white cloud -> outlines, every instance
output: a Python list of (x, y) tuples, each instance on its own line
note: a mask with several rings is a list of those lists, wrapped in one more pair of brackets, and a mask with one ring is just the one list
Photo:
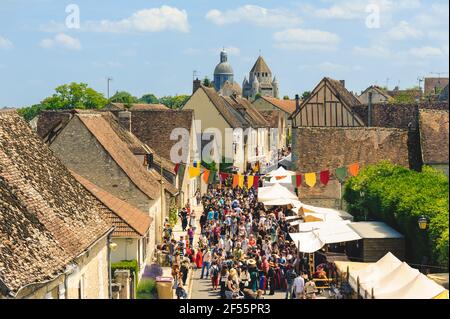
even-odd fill
[(39, 44), (41, 47), (46, 49), (57, 48), (57, 47), (62, 48), (69, 50), (81, 50), (82, 47), (80, 41), (76, 38), (75, 38), (63, 33), (59, 33), (52, 38), (46, 38), (42, 40)]
[(369, 57), (375, 57), (386, 58), (391, 56), (391, 52), (387, 47), (379, 45), (373, 45), (375, 46), (366, 47), (362, 47), (358, 46), (354, 47), (353, 52), (357, 55), (359, 55)]
[(206, 15), (206, 19), (218, 25), (222, 25), (233, 24), (241, 22), (246, 22), (261, 27), (286, 27), (298, 25), (302, 21), (299, 17), (290, 11), (283, 9), (269, 9), (255, 5), (245, 5), (235, 9), (224, 11), (216, 10), (218, 9), (210, 10)]
[(377, 5), (381, 14), (389, 14), (395, 11), (402, 10), (410, 10), (419, 8), (421, 4), (420, 0), (374, 0), (370, 1), (364, 0), (333, 0), (331, 5), (325, 8), (319, 8), (309, 7), (309, 11), (314, 17), (333, 19), (359, 19), (367, 17), (368, 13), (366, 10), (369, 5)]
[(120, 33), (137, 31), (138, 32), (159, 32), (169, 30), (177, 31), (187, 33), (190, 29), (187, 12), (174, 7), (164, 5), (159, 8), (144, 9), (134, 13), (131, 17), (117, 21), (104, 20), (98, 21), (90, 21), (81, 27), (87, 31)]
[(396, 40), (401, 40), (413, 38), (417, 39), (423, 36), (423, 32), (411, 26), (408, 22), (404, 21), (401, 21), (398, 25), (392, 28), (387, 32), (387, 36), (391, 39)]
[(276, 47), (283, 49), (294, 50), (314, 50), (335, 49), (340, 42), (340, 39), (338, 35), (325, 31), (309, 29), (303, 29), (297, 28), (295, 29), (289, 29), (275, 33), (274, 38)]
[(409, 51), (410, 54), (416, 57), (424, 59), (434, 57), (442, 56), (444, 52), (443, 51), (442, 49), (436, 47), (426, 46), (422, 46), (424, 47), (415, 48), (411, 48)]
[(13, 48), (13, 46), (12, 42), (8, 39), (1, 36), (0, 37), (0, 49), (9, 49)]

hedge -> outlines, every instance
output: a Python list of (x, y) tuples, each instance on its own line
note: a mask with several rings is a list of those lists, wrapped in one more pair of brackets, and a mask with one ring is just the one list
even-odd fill
[[(428, 259), (428, 263), (448, 268), (449, 209), (449, 188), (448, 177), (443, 173), (430, 167), (424, 167), (421, 173), (386, 162), (364, 168), (358, 176), (350, 178), (344, 186), (344, 199), (348, 204), (349, 212), (354, 216), (356, 221), (364, 220), (366, 212), (369, 220), (383, 221), (404, 235), (406, 243), (406, 256), (408, 261), (412, 263), (422, 263), (425, 255)], [(428, 230), (419, 230), (418, 225), (418, 219), (424, 215), (429, 221)]]
[(124, 260), (119, 262), (113, 263), (111, 265), (111, 270), (113, 275), (116, 270), (129, 270), (134, 273), (134, 283), (135, 289), (136, 291), (138, 281), (139, 271), (139, 266), (137, 260)]
[(137, 290), (137, 299), (155, 299), (156, 289), (156, 283), (154, 279), (142, 279), (139, 284)]

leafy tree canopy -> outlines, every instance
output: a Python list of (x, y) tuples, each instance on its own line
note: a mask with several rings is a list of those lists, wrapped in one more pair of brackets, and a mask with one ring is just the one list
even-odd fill
[(131, 104), (139, 102), (138, 101), (138, 99), (129, 93), (125, 91), (118, 91), (110, 98), (110, 102), (117, 103)]
[(306, 100), (311, 94), (311, 92), (310, 91), (307, 91), (303, 92), (301, 96), (302, 100)]
[(290, 100), (290, 97), (287, 95), (286, 94), (283, 98), (283, 100)]
[(153, 94), (144, 94), (138, 101), (139, 103), (152, 104), (157, 104), (159, 103), (159, 99)]

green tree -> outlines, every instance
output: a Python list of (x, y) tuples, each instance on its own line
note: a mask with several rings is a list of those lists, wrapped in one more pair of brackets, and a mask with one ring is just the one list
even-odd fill
[(24, 108), (22, 108), (19, 112), (25, 119), (29, 121), (41, 112), (41, 110), (75, 109), (102, 109), (108, 102), (104, 95), (91, 88), (85, 83), (78, 83), (72, 82), (72, 83), (59, 86), (55, 89), (55, 93), (51, 96), (46, 98), (39, 104)]
[(290, 100), (290, 97), (287, 95), (286, 94), (283, 98), (283, 100)]
[(184, 106), (184, 105), (190, 97), (189, 95), (177, 95), (175, 96), (166, 96), (159, 99), (159, 103), (163, 104), (172, 109), (179, 109)]
[[(445, 174), (430, 167), (424, 167), (421, 173), (387, 162), (382, 162), (376, 165), (370, 165), (363, 169), (358, 176), (349, 179), (345, 185), (344, 198), (348, 204), (349, 212), (354, 216), (356, 221), (365, 219), (366, 212), (369, 219), (377, 220), (385, 222), (405, 236), (407, 260), (420, 264), (423, 256), (429, 256), (432, 263), (438, 264), (448, 267), (448, 253), (449, 245), (448, 241), (449, 219), (449, 185), (448, 178)], [(425, 216), (429, 221), (429, 228), (424, 231), (418, 229), (417, 221), (420, 216)]]
[(309, 91), (304, 91), (301, 96), (302, 100), (304, 100), (308, 99), (311, 94), (311, 92)]
[(138, 101), (139, 103), (152, 104), (157, 104), (159, 103), (159, 99), (153, 94), (144, 94)]
[(206, 76), (203, 80), (202, 84), (207, 87), (211, 87), (212, 85), (212, 84), (209, 78)]
[(129, 93), (125, 91), (118, 91), (110, 98), (110, 102), (115, 103), (123, 103), (127, 105), (128, 105), (139, 102), (138, 101), (138, 99)]
[(395, 102), (401, 104), (411, 104), (416, 102), (416, 91), (412, 90), (404, 90), (406, 91), (399, 92), (394, 98)]

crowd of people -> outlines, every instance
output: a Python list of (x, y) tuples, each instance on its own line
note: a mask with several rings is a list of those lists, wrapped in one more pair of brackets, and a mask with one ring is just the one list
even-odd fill
[(289, 238), (289, 224), (285, 218), (295, 214), (291, 209), (279, 207), (268, 209), (257, 201), (257, 192), (254, 188), (248, 189), (232, 188), (228, 182), (213, 186), (209, 185), (207, 193), (200, 200), (204, 210), (199, 221), (201, 231), (198, 240), (194, 244), (194, 236), (197, 224), (195, 212), (191, 211), (189, 205), (179, 212), (183, 230), (188, 234), (174, 239), (170, 227), (166, 227), (164, 238), (167, 261), (172, 267), (172, 274), (175, 279), (174, 287), (179, 298), (186, 298), (185, 288), (189, 267), (199, 268), (199, 280), (209, 280), (211, 284), (211, 292), (217, 292), (223, 299), (263, 299), (265, 294), (272, 295), (277, 291), (282, 291), (285, 298), (310, 299), (316, 298), (317, 290), (313, 278), (326, 279), (331, 270), (326, 263), (319, 266), (311, 273), (307, 254), (299, 254), (295, 245)]

